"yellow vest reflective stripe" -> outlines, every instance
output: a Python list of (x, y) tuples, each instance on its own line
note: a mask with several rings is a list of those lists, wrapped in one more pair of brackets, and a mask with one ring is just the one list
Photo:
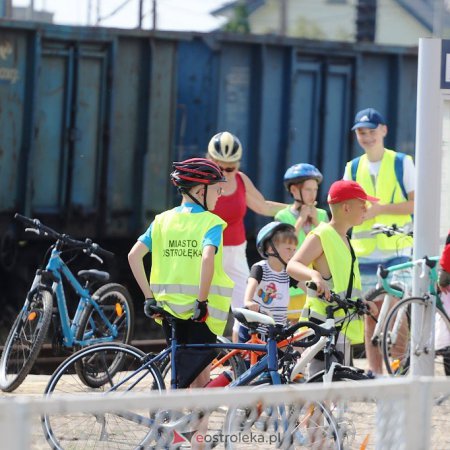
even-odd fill
[[(160, 306), (167, 310), (177, 317), (183, 317), (187, 315), (189, 319), (192, 315), (193, 309), (193, 304), (181, 305), (171, 302), (162, 301), (158, 300)], [(208, 311), (210, 316), (226, 322), (228, 318), (229, 311), (223, 311), (219, 309), (215, 308), (210, 304), (208, 304)]]
[[(156, 216), (152, 228), (152, 267), (150, 277), (150, 286), (159, 304), (167, 311), (176, 317), (184, 320), (191, 319), (195, 302), (198, 296), (202, 258), (202, 241), (207, 231), (217, 225), (227, 226), (224, 221), (210, 212), (193, 213), (170, 210)], [(223, 250), (222, 241), (215, 255), (214, 273), (208, 297), (208, 308), (209, 314), (206, 323), (213, 333), (220, 335), (224, 332), (229, 312), (233, 283), (223, 270), (222, 257)]]
[[(178, 284), (176, 285), (152, 284), (152, 292), (160, 294), (178, 294), (193, 295), (198, 296), (199, 286), (185, 285)], [(215, 294), (231, 298), (233, 287), (211, 286), (209, 293), (211, 294)]]
[[(322, 246), (332, 277), (332, 290), (342, 298), (345, 298), (347, 292), (351, 270), (351, 252), (341, 237), (329, 223), (320, 223), (318, 227), (310, 232), (316, 235), (320, 238)], [(314, 318), (324, 322), (326, 319), (326, 307), (331, 304), (315, 296), (316, 292), (308, 289), (303, 316)], [(357, 316), (349, 322), (345, 320), (342, 326), (342, 331), (353, 344), (362, 343), (364, 340), (364, 323), (362, 319)], [(353, 270), (354, 275), (351, 298), (356, 299), (361, 297), (361, 282), (358, 262), (356, 259)], [(345, 316), (345, 312), (341, 309), (334, 313), (337, 322)]]
[[(376, 223), (387, 225), (395, 224), (401, 227), (411, 223), (411, 215), (396, 215), (382, 214), (366, 221), (362, 224), (353, 228), (352, 237), (352, 243), (357, 256), (366, 256), (371, 254), (376, 248), (387, 251), (393, 251), (412, 246), (412, 238), (401, 236), (396, 236), (388, 237), (383, 234), (371, 235), (372, 226)], [(375, 188), (368, 167), (368, 159), (366, 154), (362, 155), (356, 173), (356, 180), (364, 189), (367, 193), (380, 199), (380, 204), (400, 203), (406, 200), (403, 195), (401, 187), (398, 182), (395, 172), (395, 152), (389, 149), (385, 149), (378, 175)], [(351, 178), (351, 161), (346, 164), (346, 177)]]

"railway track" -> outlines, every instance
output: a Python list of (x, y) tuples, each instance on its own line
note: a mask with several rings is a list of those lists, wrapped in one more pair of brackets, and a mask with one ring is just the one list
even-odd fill
[[(73, 353), (69, 351), (55, 355), (51, 344), (45, 344), (41, 350), (38, 358), (31, 372), (33, 374), (48, 375), (54, 372), (60, 363)], [(166, 344), (165, 339), (155, 339), (151, 340), (132, 340), (131, 345), (135, 346), (147, 353), (154, 352), (158, 352), (164, 348)], [(0, 347), (0, 353), (4, 348)]]

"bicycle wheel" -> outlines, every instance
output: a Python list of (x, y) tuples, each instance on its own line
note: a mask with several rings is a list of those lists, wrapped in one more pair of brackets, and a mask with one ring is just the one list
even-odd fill
[[(124, 286), (115, 283), (111, 283), (103, 286), (96, 290), (92, 296), (96, 301), (110, 323), (116, 328), (117, 334), (111, 340), (127, 344), (131, 341), (134, 324), (134, 306), (130, 295), (128, 291)], [(80, 318), (79, 325), (75, 338), (78, 340), (88, 341), (89, 345), (99, 343), (98, 339), (104, 340), (111, 337), (111, 333), (107, 326), (93, 306), (89, 304), (84, 310)]]
[[(225, 449), (230, 450), (242, 448), (244, 442), (257, 442), (265, 448), (298, 449), (332, 449), (339, 450), (343, 448), (338, 424), (329, 409), (324, 405), (318, 402), (296, 401), (292, 404), (271, 404), (259, 401), (254, 404), (243, 407), (230, 408), (225, 419), (224, 432)], [(250, 384), (256, 389), (260, 389), (271, 384), (264, 379)]]
[[(217, 355), (211, 363), (211, 379), (214, 379), (226, 370), (233, 380), (237, 378), (247, 370), (246, 363), (240, 353), (233, 353), (232, 356), (226, 357), (233, 351), (228, 349), (217, 349)], [(157, 365), (165, 382), (166, 387), (170, 387), (171, 381), (171, 371), (170, 356), (168, 356)], [(217, 343), (232, 343), (226, 338), (221, 336), (217, 336)]]
[[(112, 392), (119, 392), (123, 394), (130, 391), (134, 393), (156, 391), (160, 392), (165, 389), (159, 371), (152, 365), (145, 366), (145, 353), (129, 345), (112, 343), (110, 344), (101, 344), (83, 349), (77, 352), (59, 366), (51, 377), (45, 390), (45, 397), (49, 398), (56, 394), (63, 394), (70, 399), (75, 399), (81, 396), (97, 395), (101, 398)], [(55, 449), (65, 449), (92, 448), (108, 450), (112, 448), (128, 449), (141, 448), (154, 448), (161, 434), (153, 412), (148, 408), (127, 408), (126, 410), (95, 413), (71, 411), (69, 406), (66, 412), (41, 416), (41, 422), (45, 436), (51, 447)], [(81, 362), (90, 371), (91, 377), (97, 376), (101, 380), (108, 380), (102, 384), (99, 382), (96, 388), (86, 386), (76, 374), (75, 366)], [(120, 371), (110, 372), (110, 359), (116, 359), (118, 354), (122, 363)]]
[(16, 389), (24, 380), (31, 370), (34, 363), (44, 342), (51, 321), (52, 311), (52, 293), (46, 290), (42, 290), (34, 293), (31, 299), (27, 300), (23, 308), (16, 319), (8, 335), (0, 361), (0, 388), (6, 392), (10, 392)]
[[(415, 348), (419, 345), (418, 351), (426, 351), (434, 346), (434, 342), (431, 342), (432, 330), (426, 320), (426, 314), (427, 308), (432, 306), (430, 302), (421, 297), (410, 297), (398, 303), (391, 311), (386, 319), (383, 342), (383, 359), (388, 373), (395, 375), (404, 375), (409, 371), (410, 363), (411, 348)], [(443, 375), (448, 371), (448, 356), (445, 350), (436, 352), (434, 361), (436, 374)], [(416, 304), (421, 307), (417, 309), (417, 319), (419, 335), (414, 337), (414, 342), (411, 341), (411, 323), (412, 305)], [(436, 306), (435, 325), (439, 323), (444, 324), (450, 334), (450, 325), (448, 317), (445, 312)]]
[[(376, 412), (376, 407), (375, 400), (371, 401), (365, 400), (364, 402), (356, 401), (346, 402), (348, 401), (334, 401), (326, 402), (326, 406), (337, 422), (339, 430), (339, 436), (344, 449), (355, 449), (366, 448), (364, 443), (369, 439), (373, 432), (370, 426), (360, 420), (361, 415), (365, 415), (374, 419)], [(370, 379), (370, 377), (356, 369), (345, 367), (336, 367), (333, 373), (332, 382), (358, 382)], [(324, 382), (324, 370), (314, 375), (305, 382), (309, 383)]]
[[(378, 322), (375, 326), (374, 335), (371, 339), (373, 345), (378, 347), (381, 353), (382, 340), (383, 324), (389, 310), (384, 314), (380, 308)], [(366, 344), (363, 343), (352, 346), (352, 359), (350, 364), (354, 365), (358, 365), (357, 360), (361, 360), (366, 358)], [(377, 288), (373, 288), (364, 293), (363, 298), (368, 301), (374, 301), (378, 299), (384, 299), (384, 296), (388, 295), (383, 286)], [(391, 282), (389, 286), (393, 290), (404, 292), (404, 284), (397, 282)]]

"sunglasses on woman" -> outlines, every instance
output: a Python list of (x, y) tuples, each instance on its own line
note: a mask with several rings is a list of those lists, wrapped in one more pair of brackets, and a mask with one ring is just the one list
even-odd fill
[(224, 172), (230, 173), (234, 172), (237, 168), (238, 167), (225, 167), (219, 166), (220, 169)]

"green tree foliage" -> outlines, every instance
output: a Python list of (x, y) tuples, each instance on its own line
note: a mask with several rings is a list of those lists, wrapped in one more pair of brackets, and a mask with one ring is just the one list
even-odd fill
[(326, 38), (326, 34), (316, 22), (307, 19), (301, 16), (296, 23), (295, 32), (295, 36), (304, 38), (322, 40)]
[(225, 25), (223, 29), (228, 32), (235, 33), (246, 34), (250, 33), (250, 27), (248, 19), (249, 17), (248, 11), (245, 2), (240, 1), (236, 5), (234, 9), (234, 17)]

